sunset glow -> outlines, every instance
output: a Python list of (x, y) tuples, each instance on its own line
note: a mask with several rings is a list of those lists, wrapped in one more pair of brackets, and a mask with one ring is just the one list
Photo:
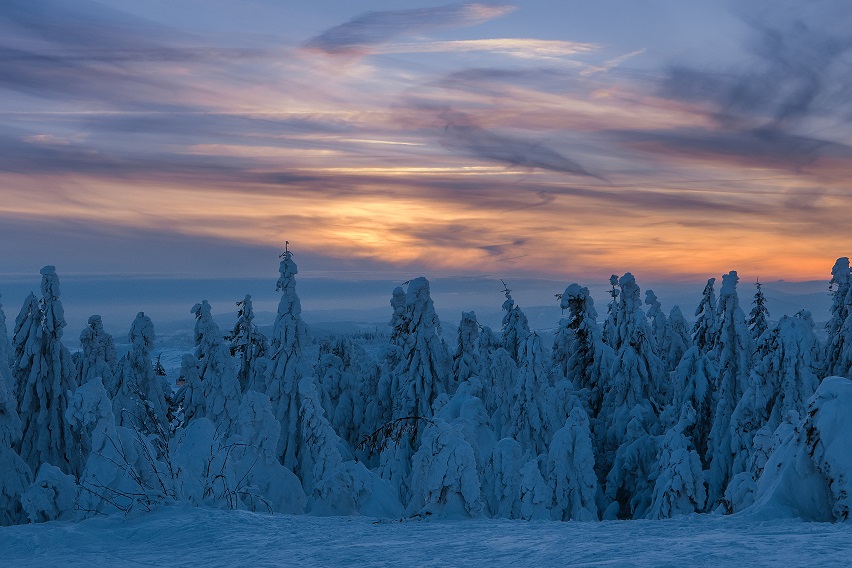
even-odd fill
[[(29, 3), (15, 0), (0, 7), (0, 35), (6, 55), (0, 61), (0, 144), (0, 227), (22, 227), (41, 258), (23, 257), (14, 244), (0, 245), (5, 273), (14, 273), (50, 262), (85, 271), (72, 242), (57, 237), (59, 230), (157, 231), (162, 255), (188, 255), (186, 242), (199, 238), (274, 248), (287, 239), (306, 254), (327, 259), (369, 259), (375, 266), (432, 274), (588, 275), (590, 279), (628, 270), (681, 279), (698, 279), (735, 269), (769, 278), (823, 280), (835, 259), (852, 251), (849, 134), (848, 51), (829, 51), (830, 42), (848, 33), (851, 9), (841, 4), (834, 12), (779, 2), (731, 12), (722, 4), (695, 9), (656, 1), (635, 27), (651, 22), (646, 33), (628, 32), (633, 7), (614, 17), (613, 27), (593, 27), (603, 16), (591, 8), (566, 19), (562, 3), (424, 5), (408, 2), (329, 3), (334, 9), (222, 1), (200, 23), (187, 23), (195, 1), (172, 13), (163, 1), (144, 5), (122, 1)], [(717, 26), (719, 57), (709, 61), (701, 52), (707, 26)], [(775, 50), (763, 49), (770, 37), (781, 38)], [(667, 41), (657, 36), (668, 28), (678, 31)], [(273, 34), (275, 17), (287, 24)]]

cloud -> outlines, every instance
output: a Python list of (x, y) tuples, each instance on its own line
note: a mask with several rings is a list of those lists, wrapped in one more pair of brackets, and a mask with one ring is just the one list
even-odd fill
[(593, 51), (600, 47), (594, 44), (565, 41), (529, 39), (519, 38), (493, 38), (491, 39), (444, 41), (405, 43), (394, 43), (376, 47), (370, 52), (378, 54), (472, 52), (485, 51), (521, 59), (538, 59), (557, 60)]
[(538, 168), (563, 173), (593, 177), (600, 177), (588, 171), (578, 163), (563, 155), (544, 144), (513, 136), (497, 134), (480, 127), (468, 116), (454, 112), (445, 112), (446, 125), (441, 140), (441, 145), (450, 150), (481, 159), (505, 164), (512, 167), (529, 168)]
[(305, 47), (311, 49), (331, 54), (360, 54), (367, 53), (375, 46), (387, 43), (395, 37), (437, 29), (472, 26), (506, 14), (515, 9), (511, 6), (494, 4), (468, 3), (407, 10), (367, 12), (345, 23), (329, 29), (306, 42)]

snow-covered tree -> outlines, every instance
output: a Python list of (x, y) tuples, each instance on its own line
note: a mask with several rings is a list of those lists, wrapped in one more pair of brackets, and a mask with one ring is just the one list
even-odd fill
[(648, 518), (660, 519), (703, 511), (706, 500), (702, 463), (692, 443), (692, 436), (687, 433), (694, 426), (697, 415), (688, 401), (683, 405), (679, 420), (675, 426), (667, 431), (659, 443), (659, 474), (656, 479)]
[(379, 377), (379, 367), (373, 358), (360, 343), (344, 336), (324, 343), (320, 349), (320, 359), (316, 369), (324, 395), (323, 403), (329, 420), (337, 433), (354, 448), (363, 438), (380, 426), (373, 414), (376, 407)]
[(21, 501), (21, 496), (32, 483), (32, 472), (30, 467), (22, 460), (12, 447), (20, 440), (21, 432), (21, 423), (16, 410), (17, 404), (6, 379), (0, 381), (0, 526), (15, 524), (23, 522), (24, 516)]
[(710, 354), (702, 353), (698, 346), (694, 345), (685, 352), (673, 374), (673, 399), (671, 404), (666, 410), (666, 425), (671, 425), (678, 420), (678, 413), (686, 405), (694, 409), (696, 414), (695, 423), (689, 430), (694, 446), (705, 467), (709, 466), (710, 457), (707, 450), (708, 440), (713, 423), (714, 401), (714, 383), (718, 374), (718, 367), (716, 361)]
[(205, 402), (205, 416), (210, 419), (220, 432), (224, 434), (231, 431), (238, 416), (241, 393), (234, 364), (219, 328), (212, 317), (209, 303), (205, 300), (193, 306), (191, 311), (196, 317), (196, 321), (194, 334), (196, 347), (195, 354)]
[(40, 306), (31, 293), (27, 299), (16, 321), (14, 341), (16, 352), (16, 378), (19, 389), (19, 415), (23, 425), (20, 449), (20, 455), (35, 472), (46, 462), (60, 468), (65, 473), (78, 474), (81, 466), (79, 452), (73, 443), (64, 415), (68, 405), (68, 394), (76, 389), (76, 370), (70, 353), (61, 341), (65, 325), (64, 312), (60, 299), (59, 279), (53, 266), (42, 267), (42, 300)]
[(412, 495), (409, 507), (410, 513), (427, 513), (435, 515), (453, 517), (478, 517), (482, 515), (481, 489), (476, 464), (475, 452), (462, 433), (460, 423), (454, 422), (449, 424), (437, 417), (424, 431), (421, 444), (413, 459), (411, 490)]
[(517, 388), (520, 372), (517, 365), (506, 350), (501, 347), (490, 354), (490, 361), (485, 382), (485, 401), (486, 408), (492, 420), (495, 430), (501, 437), (505, 437), (504, 431), (511, 419), (511, 412), (514, 394)]
[(83, 329), (80, 335), (81, 356), (79, 362), (78, 375), (80, 385), (84, 384), (95, 378), (100, 377), (110, 396), (115, 396), (119, 386), (117, 372), (118, 358), (112, 336), (104, 330), (101, 316), (93, 315), (89, 317), (87, 326)]
[(644, 518), (648, 513), (653, 497), (654, 481), (658, 474), (657, 451), (657, 441), (652, 431), (656, 425), (656, 417), (647, 405), (636, 405), (631, 412), (623, 436), (623, 441), (618, 448), (606, 481), (606, 497), (610, 503), (602, 515), (605, 520), (616, 519)]
[(291, 251), (285, 250), (279, 268), (280, 275), (275, 288), (282, 293), (279, 304), (271, 341), (271, 366), (267, 386), (259, 390), (269, 396), (275, 416), (281, 426), (281, 435), (278, 442), (280, 459), (287, 468), (295, 470), (298, 463), (299, 409), (298, 383), (303, 377), (311, 375), (310, 366), (302, 351), (307, 341), (307, 328), (301, 317), (301, 304), (296, 291), (296, 276), (298, 270)]
[(482, 478), (482, 488), (488, 511), (492, 517), (505, 518), (520, 518), (520, 471), (523, 464), (523, 449), (519, 443), (512, 438), (502, 438), (494, 447), (484, 470)]
[[(756, 350), (756, 360), (749, 376), (747, 388), (734, 411), (731, 420), (731, 442), (734, 454), (732, 474), (736, 475), (743, 472), (751, 473), (755, 482), (762, 472), (769, 449), (760, 445), (771, 440), (771, 433), (777, 429), (792, 410), (798, 415), (804, 415), (808, 400), (817, 388), (822, 371), (821, 348), (814, 331), (815, 325), (809, 312), (802, 310), (793, 317), (785, 316), (767, 333), (762, 334)], [(756, 436), (761, 429), (766, 435)]]
[(160, 379), (155, 374), (151, 356), (155, 339), (154, 327), (151, 319), (140, 311), (133, 322), (128, 337), (131, 349), (126, 356), (122, 358), (119, 367), (118, 390), (113, 399), (113, 411), (117, 425), (139, 430), (146, 434), (156, 434), (168, 431), (168, 404)]
[(545, 453), (555, 429), (553, 427), (554, 415), (552, 398), (547, 396), (549, 363), (540, 338), (536, 332), (528, 337), (521, 355), (522, 364), (509, 415), (509, 420), (505, 423), (501, 432), (501, 436), (515, 438), (527, 453), (527, 459)]
[(137, 431), (117, 425), (112, 410), (112, 401), (98, 376), (77, 389), (70, 401), (66, 417), (76, 438), (85, 448), (85, 464), (79, 479), (80, 493), (77, 505), (85, 516), (121, 511), (126, 513), (138, 507), (149, 511), (153, 505), (172, 499), (171, 481), (166, 466), (157, 460), (156, 451), (146, 436)]
[[(440, 335), (440, 323), (430, 296), (428, 279), (420, 277), (410, 281), (407, 287), (403, 317), (406, 326), (398, 335), (399, 359), (391, 374), (388, 393), (392, 401), (392, 420), (415, 418), (431, 418), (433, 414), (433, 404), (442, 393), (446, 393), (451, 369), (451, 362), (446, 347)], [(383, 477), (390, 480), (399, 489), (403, 501), (407, 500), (408, 482), (411, 469), (411, 458), (419, 443), (418, 431), (415, 427), (415, 434), (407, 438), (394, 448), (386, 450), (381, 456)]]
[(718, 316), (718, 327), (713, 341), (714, 349), (713, 354), (718, 365), (719, 374), (715, 382), (715, 411), (708, 443), (708, 451), (711, 457), (708, 478), (708, 506), (712, 506), (723, 497), (725, 488), (733, 474), (733, 462), (737, 448), (732, 447), (731, 432), (731, 418), (735, 408), (742, 396), (747, 384), (754, 351), (754, 340), (746, 325), (745, 316), (739, 305), (736, 289), (738, 278), (735, 270), (723, 276), (723, 283), (719, 293)]
[(2, 304), (0, 304), (0, 382), (3, 382), (7, 393), (14, 398), (14, 381), (12, 373), (12, 369), (15, 363), (14, 349), (8, 334), (6, 322), (6, 316), (2, 308)]
[(243, 393), (234, 435), (230, 440), (234, 462), (234, 474), (238, 482), (236, 489), (242, 506), (253, 511), (287, 513), (295, 514), (304, 512), (307, 501), (300, 481), (296, 475), (280, 463), (277, 452), (279, 438), (281, 431), (280, 425), (273, 415), (271, 404), (267, 396), (255, 391), (249, 390)]
[(657, 349), (658, 354), (662, 357), (662, 351), (660, 348), (666, 334), (667, 321), (661, 305), (655, 293), (651, 290), (646, 290), (644, 303), (649, 306), (646, 314), (654, 344)]
[(672, 308), (666, 321), (665, 329), (662, 340), (659, 344), (659, 353), (668, 372), (674, 371), (684, 355), (691, 345), (690, 331), (688, 324), (683, 315), (679, 307), (675, 304)]
[(641, 309), (640, 290), (631, 273), (626, 273), (619, 281), (621, 292), (616, 317), (618, 326), (615, 338), (617, 350), (609, 384), (604, 394), (600, 415), (604, 429), (601, 457), (604, 465), (610, 464), (614, 454), (625, 440), (624, 436), (636, 406), (641, 406), (645, 409), (644, 416), (656, 416), (661, 408), (660, 386), (666, 379), (665, 370), (653, 347), (647, 320)]
[(830, 290), (832, 290), (832, 304), (830, 310), (830, 318), (826, 325), (827, 340), (825, 349), (826, 353), (825, 360), (826, 372), (832, 375), (841, 376), (852, 378), (852, 319), (850, 319), (850, 306), (852, 306), (852, 271), (848, 257), (838, 258), (832, 269), (832, 277), (830, 281)]
[(546, 478), (552, 492), (553, 498), (550, 508), (552, 519), (564, 521), (573, 520), (585, 521), (599, 520), (596, 498), (599, 490), (597, 477), (594, 468), (595, 462), (588, 417), (582, 408), (576, 406), (571, 412), (563, 428), (556, 432), (548, 449), (546, 468), (547, 474)]
[(762, 290), (762, 285), (758, 279), (755, 283), (756, 290), (753, 302), (753, 307), (748, 318), (747, 324), (755, 341), (758, 341), (761, 336), (769, 327), (768, 319), (770, 314), (766, 304), (766, 298)]
[(692, 335), (692, 342), (702, 354), (706, 353), (713, 349), (718, 327), (717, 320), (717, 305), (714, 287), (716, 278), (709, 278), (703, 291), (702, 298), (695, 312), (695, 322)]
[(422, 277), (411, 280), (406, 291), (405, 316), (408, 326), (401, 338), (402, 357), (394, 371), (394, 380), (391, 389), (395, 419), (408, 416), (430, 417), (432, 413), (432, 405), (438, 395), (446, 391), (451, 368), (446, 346), (441, 337), (441, 327), (430, 296), (428, 280)]
[(479, 342), (480, 330), (474, 311), (462, 312), (462, 316), (458, 330), (458, 340), (456, 352), (453, 357), (453, 391), (457, 388), (460, 383), (467, 381), (472, 377), (482, 377), (482, 363)]
[(247, 294), (243, 300), (237, 303), (238, 309), (238, 319), (231, 333), (230, 351), (232, 356), (237, 357), (239, 362), (237, 373), (238, 380), (242, 391), (252, 388), (256, 389), (265, 386), (266, 379), (262, 371), (266, 370), (264, 365), (258, 365), (258, 359), (269, 356), (269, 341), (260, 331), (254, 323), (254, 314), (251, 296)]
[(514, 361), (519, 362), (519, 356), (530, 332), (528, 321), (526, 316), (520, 308), (515, 303), (508, 286), (504, 286), (505, 301), (502, 306), (504, 313), (501, 330), (502, 329), (503, 345)]
[(569, 357), (566, 364), (566, 377), (573, 385), (575, 389), (588, 391), (588, 409), (593, 418), (599, 413), (604, 393), (610, 381), (610, 374), (615, 358), (615, 354), (611, 347), (603, 342), (602, 333), (596, 321), (597, 313), (588, 289), (577, 284), (570, 284), (561, 296), (561, 307), (568, 310), (567, 326), (572, 332), (572, 342), (568, 349)]
[(526, 462), (520, 469), (519, 497), (520, 505), (520, 518), (526, 520), (537, 520), (550, 519), (550, 513), (548, 507), (552, 501), (552, 491), (545, 481), (539, 464), (540, 456)]
[(617, 346), (619, 296), (621, 292), (619, 288), (619, 279), (617, 275), (611, 275), (609, 281), (611, 288), (609, 293), (611, 297), (607, 309), (607, 317), (604, 323), (603, 330), (603, 338), (604, 342), (615, 350)]

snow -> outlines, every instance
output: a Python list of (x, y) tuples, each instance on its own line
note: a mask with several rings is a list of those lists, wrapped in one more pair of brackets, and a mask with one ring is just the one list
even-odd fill
[(139, 516), (89, 519), (80, 523), (61, 522), (0, 528), (0, 545), (4, 568), (30, 567), (153, 566), (289, 566), (511, 566), (715, 566), (847, 566), (852, 550), (848, 526), (788, 520), (753, 522), (737, 517), (693, 516), (661, 521), (610, 521), (597, 523), (495, 520), (439, 520), (377, 521), (369, 517), (323, 517), (276, 515), (176, 506)]

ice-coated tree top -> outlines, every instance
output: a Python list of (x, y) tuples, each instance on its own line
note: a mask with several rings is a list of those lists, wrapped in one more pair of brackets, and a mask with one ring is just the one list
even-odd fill
[[(155, 336), (154, 327), (151, 319), (140, 311), (135, 318), (130, 330), (128, 338), (134, 352), (137, 352), (145, 356), (149, 356), (154, 346)], [(210, 307), (205, 300), (204, 303), (207, 309), (208, 318), (210, 314)]]
[(50, 336), (60, 339), (63, 334), (63, 329), (66, 325), (63, 306), (59, 299), (60, 293), (59, 279), (54, 266), (45, 266), (40, 271), (42, 278), (41, 287), (43, 299), (43, 304), (42, 308), (44, 319), (44, 329)]
[(733, 270), (722, 276), (723, 282), (719, 295), (721, 304), (722, 298), (736, 294), (736, 286), (739, 280), (737, 271)]

